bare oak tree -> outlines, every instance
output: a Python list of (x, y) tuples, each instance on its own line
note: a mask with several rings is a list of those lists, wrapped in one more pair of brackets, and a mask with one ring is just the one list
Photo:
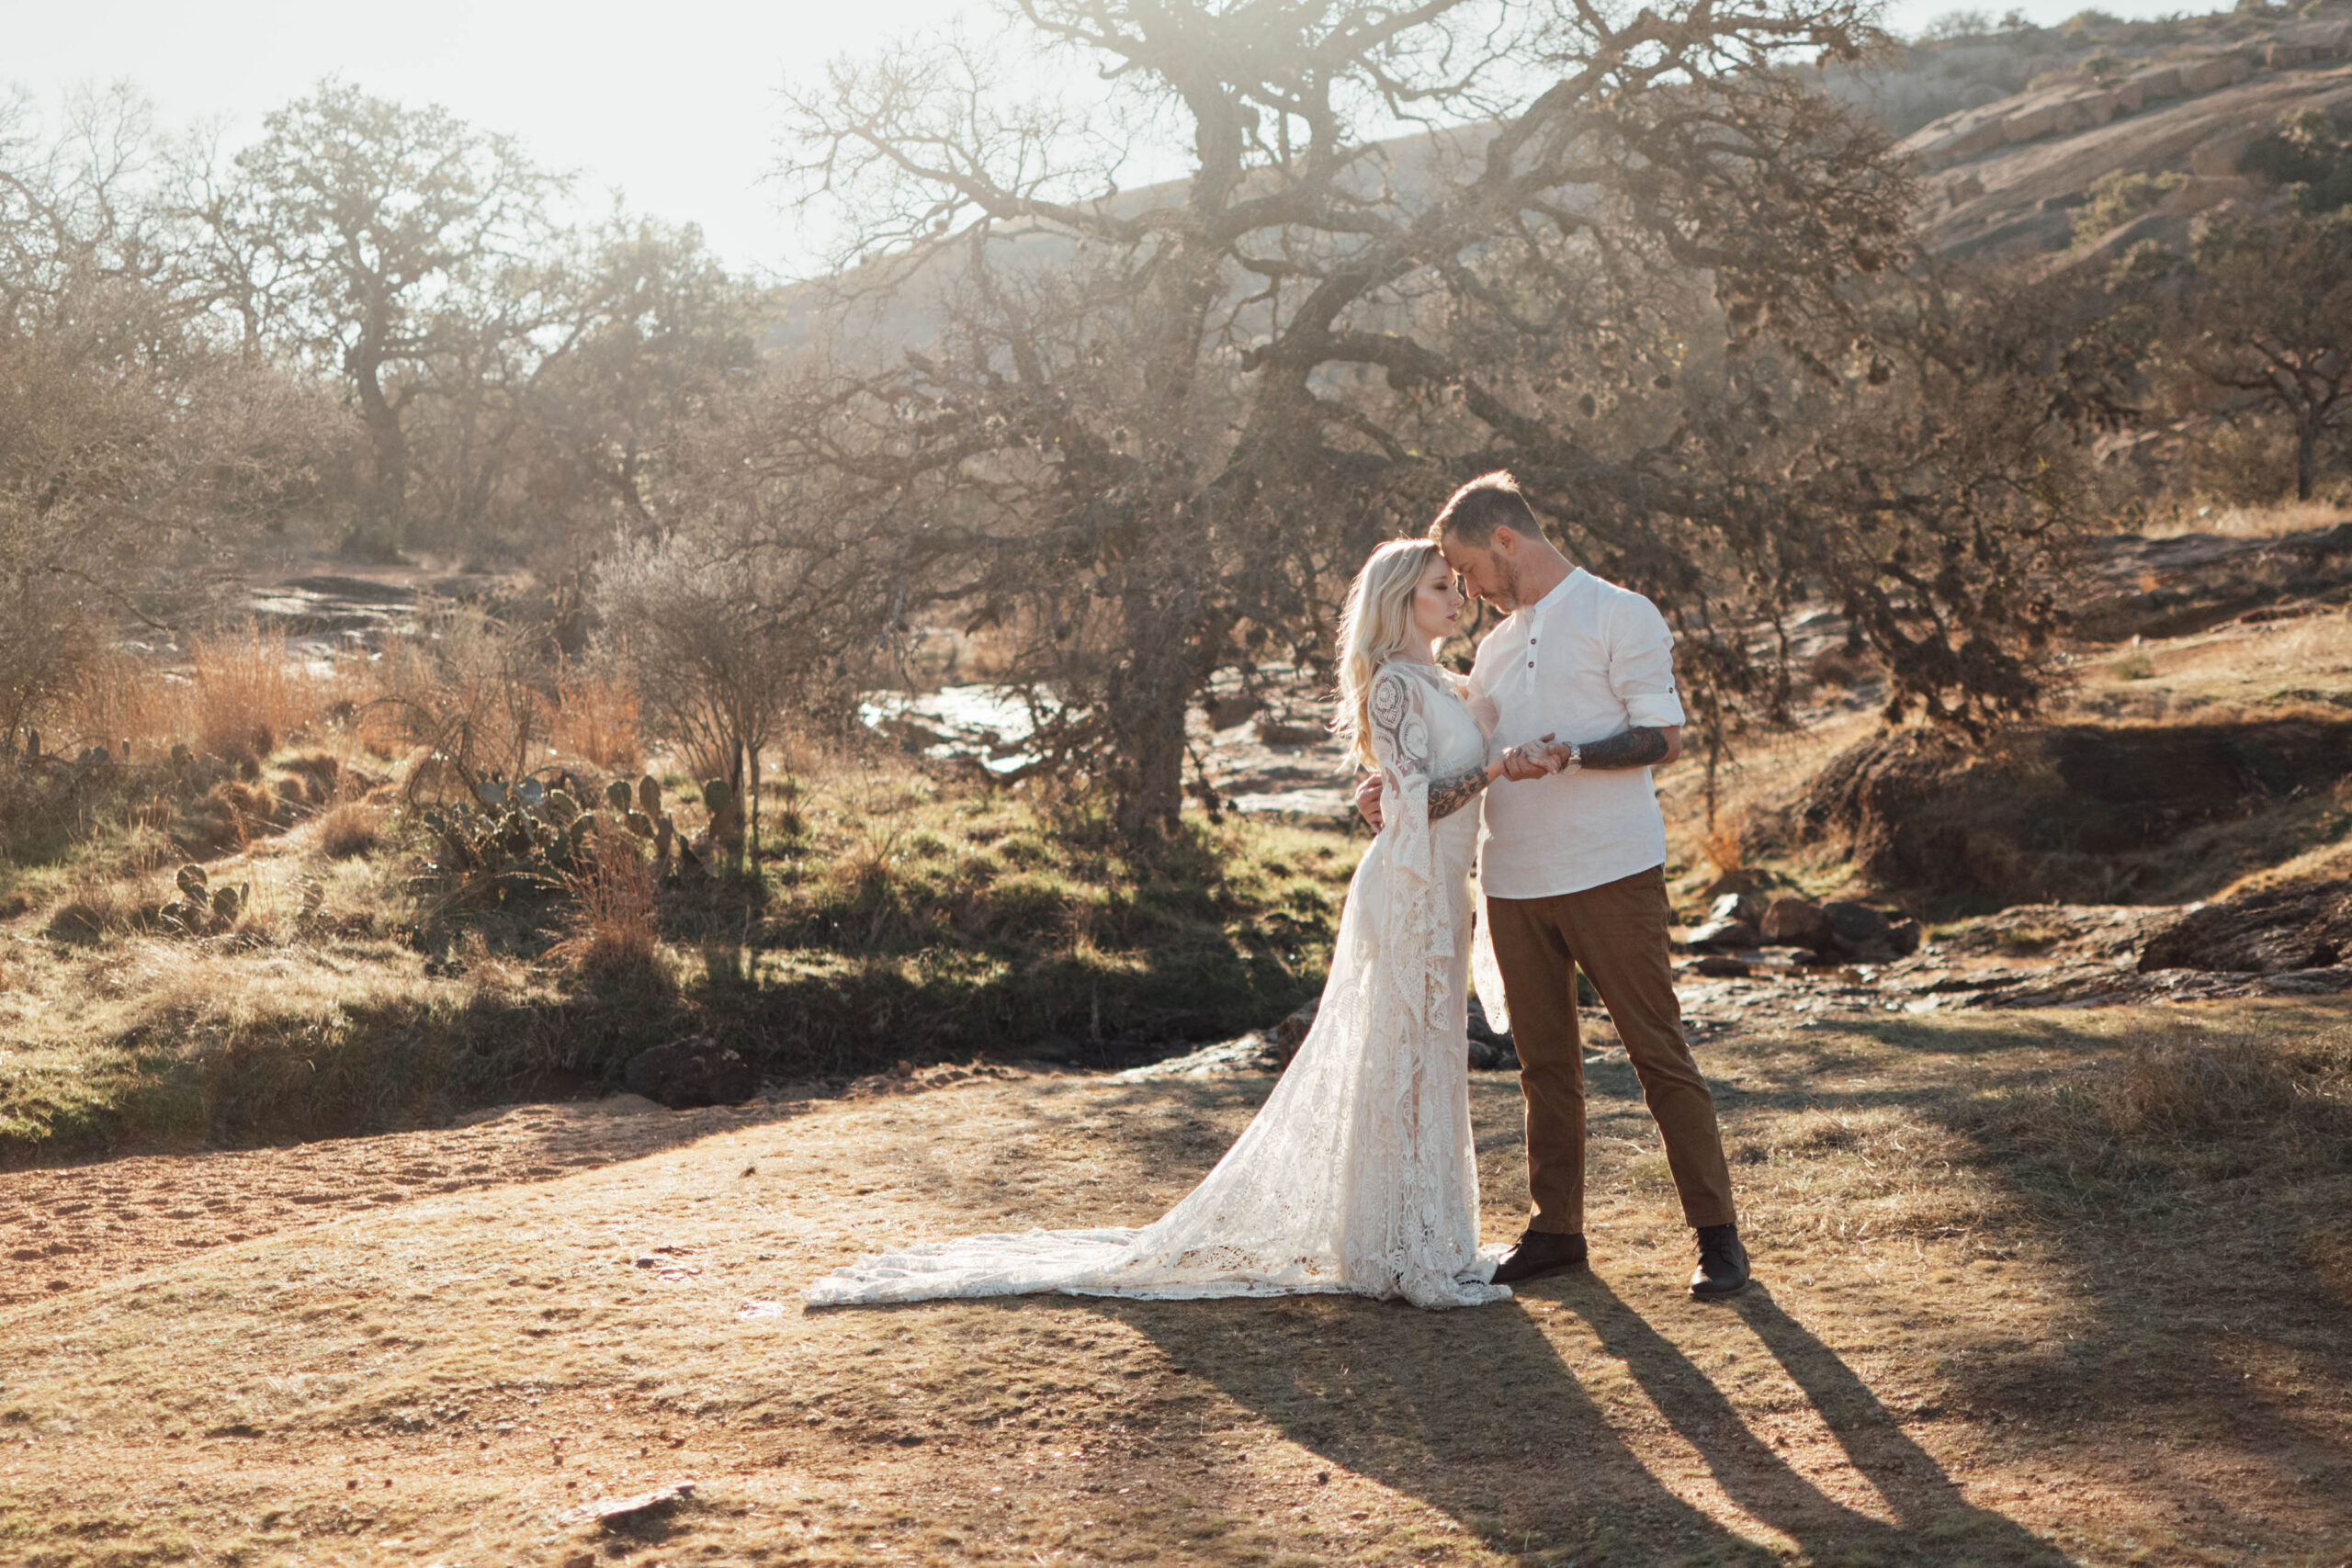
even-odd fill
[(547, 208), (560, 181), (529, 163), (511, 138), (480, 131), (438, 108), (412, 109), (331, 81), (266, 118), (262, 139), (235, 154), (232, 171), (191, 177), (187, 216), (208, 231), (217, 299), (259, 344), (283, 349), (343, 381), (361, 417), (369, 457), (362, 496), (362, 534), (381, 547), (398, 547), (408, 525), (419, 401), (437, 398), (445, 466), (437, 503), (462, 523), (481, 491), (484, 455), (512, 438), (515, 423), (510, 388), (545, 358), (541, 335), (560, 321), (563, 243)]
[[(1878, 133), (1805, 88), (1788, 66), (1868, 45), (1867, 8), (1840, 0), (1764, 6), (1695, 0), (1627, 15), (1573, 1), (1016, 0), (1020, 24), (1058, 59), (1091, 63), (1112, 86), (1106, 104), (1008, 104), (989, 54), (961, 41), (906, 48), (801, 93), (784, 177), (846, 217), (851, 266), (815, 319), (820, 351), (785, 448), (840, 481), (842, 505), (894, 531), (890, 613), (950, 603), (1006, 629), (1020, 675), (1047, 695), (1046, 740), (1110, 786), (1130, 829), (1177, 814), (1186, 710), (1217, 670), (1319, 655), (1337, 581), (1380, 535), (1419, 528), (1462, 477), (1508, 464), (1573, 548), (1660, 597), (1712, 649), (1697, 663), (1737, 671), (1749, 657), (1735, 612), (1755, 513), (1711, 514), (1675, 413), (1614, 446), (1593, 440), (1589, 422), (1668, 385), (1697, 349), (1658, 298), (1702, 280), (1718, 335), (1736, 346), (1771, 340), (1810, 374), (1833, 374), (1855, 331), (1845, 285), (1901, 259), (1907, 189)], [(1116, 184), (1126, 139), (1165, 131), (1186, 151), (1185, 177), (1132, 194)], [(917, 346), (892, 362), (869, 351), (890, 337)]]

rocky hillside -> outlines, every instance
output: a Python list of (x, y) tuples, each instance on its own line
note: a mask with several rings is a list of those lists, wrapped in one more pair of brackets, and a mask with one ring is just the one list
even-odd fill
[[(2240, 170), (2248, 148), (2291, 113), (2312, 107), (2335, 114), (2352, 107), (2352, 6), (2337, 5), (2301, 18), (2240, 13), (2081, 32), (2071, 52), (2034, 53), (2028, 39), (1962, 39), (1889, 63), (1867, 92), (1859, 83), (1839, 89), (1878, 106), (1894, 129), (1904, 129), (1904, 109), (1930, 89), (1971, 101), (1911, 130), (1902, 144), (1925, 179), (1924, 233), (1929, 247), (1952, 257), (2015, 250), (2061, 251), (2077, 243), (2076, 219), (2098, 178), (2117, 172), (2180, 175), (2159, 206), (2097, 239), (2085, 254), (2111, 254), (2143, 238), (2177, 238), (2198, 215), (2220, 213), (2263, 199), (2263, 186)], [(2018, 92), (1999, 93), (2000, 85), (2037, 61), (2046, 62)]]

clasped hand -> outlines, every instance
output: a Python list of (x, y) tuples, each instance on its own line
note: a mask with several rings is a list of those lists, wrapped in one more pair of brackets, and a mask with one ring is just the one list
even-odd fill
[[(1555, 734), (1547, 734), (1535, 741), (1508, 749), (1499, 760), (1497, 771), (1503, 779), (1522, 782), (1545, 777), (1556, 773), (1566, 760), (1566, 748), (1556, 744)], [(1372, 773), (1360, 782), (1355, 793), (1355, 804), (1360, 814), (1375, 831), (1383, 826), (1381, 774)]]

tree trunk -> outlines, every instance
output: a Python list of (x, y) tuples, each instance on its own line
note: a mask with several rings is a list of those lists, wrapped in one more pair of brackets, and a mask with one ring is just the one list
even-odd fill
[(2308, 502), (2312, 497), (2315, 480), (2315, 461), (2318, 429), (2316, 420), (2306, 418), (2298, 421), (2296, 458), (2297, 464), (2297, 500)]
[(1180, 694), (1172, 701), (1154, 704), (1127, 716), (1117, 728), (1117, 743), (1124, 760), (1116, 818), (1121, 831), (1133, 836), (1151, 826), (1172, 830), (1179, 822), (1182, 805), (1182, 770), (1184, 758), (1185, 702)]
[(408, 453), (398, 410), (393, 407), (380, 387), (378, 361), (369, 356), (355, 356), (352, 366), (356, 392), (370, 444), (372, 472), (364, 504), (370, 546), (396, 550), (403, 542)]

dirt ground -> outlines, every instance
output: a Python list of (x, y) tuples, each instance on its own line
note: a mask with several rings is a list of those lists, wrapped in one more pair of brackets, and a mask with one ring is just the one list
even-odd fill
[[(1838, 1021), (1706, 1042), (1761, 1281), (1735, 1303), (1702, 1307), (1681, 1293), (1690, 1260), (1653, 1128), (1622, 1065), (1593, 1064), (1593, 1273), (1534, 1283), (1508, 1304), (1444, 1314), (1340, 1297), (1176, 1304), (1048, 1298), (808, 1313), (797, 1287), (864, 1249), (960, 1232), (1149, 1219), (1184, 1191), (1247, 1121), (1272, 1081), (1260, 1075), (1136, 1081), (1033, 1072), (674, 1114), (633, 1102), (520, 1108), (459, 1128), (275, 1149), (138, 1158), (1, 1176), (0, 1563), (644, 1564), (779, 1562), (2339, 1564), (2352, 1559), (2352, 1348), (2325, 1274), (2352, 1176), (2306, 1173), (2290, 1192), (2243, 1170), (2152, 1201), (2064, 1193), (1996, 1148), (1982, 1111), (2057, 1093), (2180, 1021), (2177, 1010)], [(1513, 1235), (1523, 1194), (1514, 1078), (1478, 1073), (1473, 1089), (1489, 1238)], [(2274, 1039), (2343, 1032), (2340, 1007), (2218, 1003), (2195, 1026)], [(611, 1528), (562, 1518), (575, 1506), (689, 1479), (690, 1501)]]

